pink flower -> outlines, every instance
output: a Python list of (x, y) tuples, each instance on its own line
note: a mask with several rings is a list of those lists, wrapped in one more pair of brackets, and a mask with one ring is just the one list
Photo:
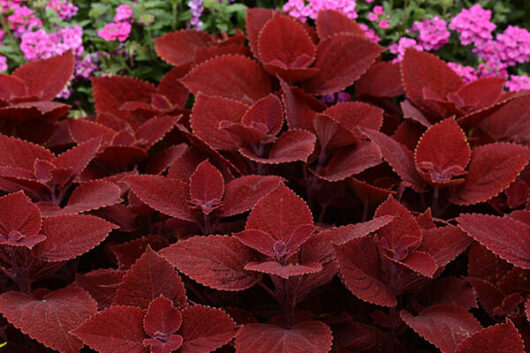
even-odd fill
[(524, 76), (510, 75), (510, 79), (506, 82), (505, 87), (510, 91), (530, 90), (530, 77), (526, 76)]
[(455, 72), (467, 83), (474, 81), (478, 78), (473, 67), (467, 66), (465, 66), (461, 64), (453, 62), (447, 62), (448, 66)]
[(118, 23), (110, 23), (105, 26), (104, 29), (98, 31), (98, 36), (102, 38), (107, 41), (116, 40), (123, 42), (127, 39), (131, 31), (131, 27), (130, 23), (126, 22), (120, 22)]
[(366, 25), (361, 23), (359, 23), (359, 27), (365, 32), (364, 35), (369, 39), (376, 43), (380, 41), (381, 39), (381, 38), (377, 36), (374, 30), (375, 29), (370, 28)]
[(378, 25), (380, 26), (378, 27), (385, 29), (389, 27), (388, 21), (386, 20), (381, 20)]
[(75, 16), (77, 13), (78, 9), (79, 8), (68, 1), (62, 0), (50, 0), (46, 8), (49, 8), (55, 10), (59, 18), (63, 19), (64, 20), (68, 20)]
[(7, 71), (8, 67), (7, 62), (7, 58), (4, 56), (0, 55), (0, 72), (4, 72)]
[(384, 11), (382, 6), (378, 5), (376, 5), (375, 7), (374, 5), (373, 12), (376, 14), (380, 15), (384, 14)]
[(438, 50), (444, 45), (449, 42), (450, 33), (447, 29), (447, 23), (443, 20), (436, 16), (431, 19), (424, 19), (420, 22), (416, 21), (409, 32), (412, 33), (418, 33), (417, 39), (419, 44), (423, 47), (423, 49), (428, 51), (433, 50)]
[(401, 38), (400, 38), (398, 42), (393, 44), (388, 47), (391, 53), (394, 54), (398, 54), (397, 58), (392, 61), (395, 62), (401, 61), (406, 49), (410, 47), (419, 50), (423, 50), (421, 46), (417, 44), (416, 40), (409, 38), (403, 37)]
[(491, 11), (483, 9), (478, 3), (469, 9), (464, 9), (457, 15), (453, 19), (449, 24), (449, 28), (459, 33), (462, 45), (475, 44), (475, 46), (479, 46), (485, 42), (492, 38), (492, 32), (497, 26), (490, 21), (491, 17)]
[(375, 22), (378, 18), (378, 15), (372, 12), (371, 11), (368, 15), (368, 19), (373, 22), (374, 20)]
[(126, 4), (121, 4), (123, 5), (119, 5), (116, 9), (116, 13), (113, 20), (116, 22), (129, 21), (131, 22), (133, 18), (133, 11), (130, 5)]
[(344, 14), (348, 17), (354, 19), (358, 17), (357, 13), (355, 9), (356, 5), (356, 0), (307, 0), (307, 4), (302, 0), (288, 0), (283, 7), (283, 10), (291, 16), (303, 21), (304, 21), (308, 18), (315, 19), (319, 11), (331, 9), (336, 10)]
[(371, 3), (375, 0), (365, 0), (366, 3)]

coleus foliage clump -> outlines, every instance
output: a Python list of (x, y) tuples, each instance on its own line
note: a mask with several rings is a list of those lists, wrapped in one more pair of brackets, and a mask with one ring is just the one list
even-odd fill
[[(156, 85), (125, 77), (93, 78), (96, 115), (80, 119), (62, 118), (68, 108), (49, 101), (71, 73), (71, 54), (33, 62), (0, 80), (2, 134), (0, 140), (0, 248), (2, 339), (7, 340), (6, 352), (40, 352), (50, 349), (63, 353), (90, 351), (106, 353), (234, 352), (238, 353), (467, 352), (523, 353), (530, 342), (530, 92), (503, 93), (504, 80), (487, 78), (466, 85), (446, 64), (431, 54), (408, 49), (400, 64), (381, 61), (384, 48), (368, 40), (354, 21), (332, 10), (320, 12), (313, 27), (271, 10), (251, 9), (246, 18), (247, 33), (218, 37), (195, 31), (175, 31), (156, 39), (155, 47), (160, 57), (175, 67)], [(347, 89), (356, 96), (354, 101), (327, 105), (318, 97)]]

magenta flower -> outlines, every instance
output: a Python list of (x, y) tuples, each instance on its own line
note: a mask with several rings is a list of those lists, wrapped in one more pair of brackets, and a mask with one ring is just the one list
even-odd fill
[(130, 5), (126, 4), (121, 4), (123, 5), (119, 5), (116, 9), (116, 13), (114, 17), (114, 22), (121, 22), (125, 21), (128, 22), (132, 22), (133, 18), (133, 11)]
[(382, 21), (379, 21), (378, 25), (380, 26), (378, 27), (385, 29), (389, 27), (388, 21), (386, 20), (381, 20)]
[(7, 62), (7, 58), (4, 56), (0, 55), (0, 72), (4, 72), (7, 71), (8, 67)]
[(130, 23), (126, 22), (120, 22), (118, 23), (110, 23), (105, 26), (104, 29), (98, 31), (98, 36), (102, 38), (107, 41), (116, 40), (123, 42), (127, 39), (131, 31), (131, 27)]
[(443, 20), (438, 17), (440, 16), (436, 16), (431, 19), (424, 19), (421, 21), (415, 21), (410, 31), (412, 33), (418, 33), (417, 39), (419, 44), (423, 47), (423, 49), (428, 51), (433, 50), (438, 50), (444, 45), (449, 42), (450, 33), (447, 29), (447, 23)]

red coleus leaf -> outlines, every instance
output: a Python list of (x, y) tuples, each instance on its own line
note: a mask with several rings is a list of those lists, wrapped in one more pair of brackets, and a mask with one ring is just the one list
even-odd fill
[(415, 191), (420, 192), (424, 189), (425, 184), (423, 180), (416, 170), (414, 164), (412, 152), (398, 142), (386, 135), (378, 131), (371, 129), (362, 129), (363, 133), (379, 146), (383, 157), (392, 168), (402, 179), (406, 184), (408, 186), (414, 189)]
[(313, 126), (318, 139), (319, 144), (322, 150), (326, 151), (327, 150), (331, 151), (337, 148), (343, 147), (354, 144), (356, 140), (352, 132), (340, 124), (334, 119), (327, 115), (318, 113), (313, 117)]
[(158, 235), (150, 235), (152, 236), (143, 237), (127, 242), (110, 246), (110, 250), (116, 258), (118, 265), (120, 269), (129, 269), (145, 251), (149, 245), (153, 250), (157, 251), (170, 245), (167, 239)]
[(424, 306), (430, 306), (440, 304), (447, 304), (460, 306), (468, 310), (472, 308), (477, 308), (478, 306), (476, 298), (476, 294), (471, 285), (468, 281), (454, 277), (445, 277), (437, 280), (422, 290), (416, 295), (416, 299)]
[(196, 236), (183, 241), (180, 241), (160, 251), (159, 254), (168, 261), (180, 271), (196, 281), (204, 285), (215, 289), (229, 291), (238, 291), (250, 288), (260, 281), (260, 277), (258, 274), (246, 271), (243, 267), (248, 263), (257, 259), (255, 256), (248, 248), (243, 245), (236, 239), (223, 236), (211, 236), (203, 237)]
[(250, 48), (255, 58), (259, 60), (258, 39), (260, 33), (264, 25), (277, 15), (278, 13), (273, 10), (261, 8), (250, 8), (247, 12), (246, 20), (245, 24), (246, 29)]
[(222, 200), (224, 192), (224, 180), (222, 175), (217, 168), (213, 166), (207, 161), (203, 161), (198, 166), (190, 178), (190, 204), (195, 207), (199, 207), (206, 216), (214, 210), (222, 205)]
[(478, 332), (467, 338), (456, 348), (455, 353), (525, 353), (524, 343), (521, 336), (512, 322), (509, 321), (503, 324), (499, 324), (485, 328)]
[(304, 321), (297, 324), (290, 328), (286, 328), (270, 324), (266, 324), (254, 323), (243, 326), (239, 331), (236, 337), (235, 344), (237, 353), (326, 353), (331, 349), (332, 343), (332, 336), (331, 331), (327, 325), (321, 322), (315, 321)]
[(238, 55), (224, 55), (226, 56), (216, 57), (197, 66), (184, 77), (181, 81), (187, 89), (191, 91), (196, 97), (199, 91), (206, 95), (218, 96), (235, 99), (248, 104), (254, 102), (271, 92), (271, 78), (263, 68), (256, 62), (246, 57)]
[(345, 102), (336, 104), (326, 109), (323, 113), (330, 116), (344, 127), (349, 130), (359, 139), (361, 138), (357, 128), (365, 128), (379, 130), (383, 123), (383, 110), (377, 107), (361, 102)]
[(321, 40), (323, 40), (335, 34), (342, 33), (351, 33), (355, 34), (364, 35), (364, 32), (360, 26), (354, 21), (342, 13), (338, 11), (334, 10), (322, 10), (318, 12), (318, 15), (315, 22), (318, 35)]
[(182, 353), (209, 353), (226, 344), (234, 337), (237, 331), (234, 321), (222, 310), (199, 305), (195, 305), (184, 309), (181, 311), (183, 319), (182, 326), (178, 332), (183, 338), (184, 342), (180, 351)]
[(194, 221), (194, 217), (189, 211), (187, 202), (189, 193), (187, 184), (178, 180), (155, 175), (140, 175), (123, 178), (124, 180), (139, 199), (154, 209), (169, 216), (188, 221)]
[(530, 144), (530, 117), (530, 113), (527, 108), (530, 103), (530, 95), (525, 95), (511, 100), (494, 110), (489, 114), (487, 114), (487, 118), (478, 124), (480, 128), (490, 134), (498, 140), (506, 140), (526, 145)]
[(161, 116), (150, 119), (138, 127), (135, 132), (136, 141), (135, 141), (137, 145), (143, 148), (148, 149), (150, 148), (162, 139), (174, 126), (178, 119), (177, 117), (173, 116)]
[(312, 225), (313, 223), (311, 212), (303, 199), (298, 196), (285, 185), (281, 184), (273, 191), (262, 198), (254, 207), (247, 219), (245, 230), (253, 229), (260, 230), (269, 234), (276, 239), (287, 242), (294, 230), (303, 225)]
[(347, 33), (339, 33), (325, 39), (320, 42), (317, 47), (317, 58), (313, 67), (320, 70), (316, 75), (302, 83), (303, 89), (311, 94), (320, 95), (332, 93), (342, 90), (349, 86), (368, 70), (375, 60), (384, 49), (368, 39), (355, 34)]
[[(219, 128), (219, 124), (223, 121), (239, 122), (247, 110), (248, 106), (240, 102), (227, 98), (207, 96), (202, 94), (197, 94), (190, 120), (191, 126), (195, 134), (213, 148), (217, 150), (233, 150), (236, 146), (234, 139), (227, 131)], [(210, 109), (213, 105), (217, 109)]]
[(142, 342), (147, 337), (144, 331), (143, 322), (145, 311), (137, 307), (121, 306), (114, 306), (100, 312), (93, 316), (82, 325), (71, 332), (90, 347), (100, 353), (148, 353)]
[(499, 217), (490, 215), (470, 214), (463, 214), (457, 218), (459, 227), (484, 246), (500, 257), (516, 266), (526, 269), (530, 269), (530, 226), (509, 217)]
[(294, 276), (298, 276), (320, 272), (323, 268), (322, 264), (309, 262), (301, 264), (288, 264), (284, 265), (277, 261), (267, 261), (263, 262), (253, 262), (249, 263), (245, 266), (245, 270), (254, 271), (273, 275), (278, 276), (284, 279), (288, 279)]
[(405, 259), (411, 251), (418, 249), (421, 244), (422, 238), (422, 233), (415, 219), (410, 212), (400, 203), (390, 196), (385, 202), (379, 206), (374, 215), (378, 217), (387, 215), (394, 216), (392, 222), (378, 230), (378, 245), (391, 252), (393, 258), (399, 260)]
[(452, 261), (470, 245), (471, 241), (467, 235), (457, 227), (449, 224), (448, 226), (423, 230), (423, 241), (420, 249), (425, 252), (433, 256), (439, 268), (443, 267)]
[(267, 176), (247, 175), (233, 180), (226, 184), (225, 195), (223, 201), (223, 207), (220, 217), (228, 217), (245, 212), (253, 208), (256, 203), (264, 196), (275, 189), (284, 179), (277, 176)]
[(530, 156), (530, 149), (522, 146), (506, 143), (495, 143), (474, 148), (472, 152), (471, 160), (465, 182), (451, 189), (451, 194), (450, 201), (458, 205), (469, 205), (489, 200), (498, 194), (510, 185), (529, 162)]
[(464, 132), (453, 119), (447, 119), (430, 127), (422, 136), (418, 142), (414, 156), (416, 168), (425, 180), (432, 184), (439, 185), (439, 184), (452, 185), (463, 182), (462, 177), (466, 174), (465, 170), (470, 159), (471, 151)]
[(484, 77), (469, 83), (453, 93), (448, 94), (449, 101), (454, 102), (456, 107), (465, 113), (482, 109), (493, 105), (499, 98), (503, 92), (503, 90), (506, 79), (498, 77)]
[[(172, 69), (164, 75), (160, 81), (157, 87), (157, 92), (167, 98), (173, 105), (177, 107), (184, 108), (188, 100), (189, 96), (189, 92), (178, 80), (184, 76), (188, 71), (186, 68), (179, 68), (177, 67)], [(155, 45), (155, 51), (156, 49), (156, 43)]]
[(95, 180), (82, 184), (75, 189), (68, 200), (68, 202), (61, 213), (66, 214), (71, 214), (89, 211), (119, 203), (121, 200), (120, 196), (121, 192), (119, 187), (113, 183), (101, 180)]
[[(309, 67), (315, 59), (315, 55), (316, 49), (309, 35), (301, 24), (292, 18), (284, 15), (278, 15), (269, 20), (259, 33), (258, 44), (259, 57), (265, 68), (268, 72), (274, 75), (278, 75), (288, 82), (304, 80), (316, 74), (318, 70)], [(289, 36), (285, 36), (284, 33), (289, 33)]]
[(308, 131), (300, 129), (292, 129), (281, 134), (270, 150), (268, 156), (260, 156), (253, 151), (243, 148), (239, 149), (239, 152), (245, 157), (259, 163), (272, 164), (300, 161), (307, 161), (307, 160), (313, 151), (316, 140), (316, 136)]
[(84, 344), (69, 332), (76, 328), (97, 312), (97, 306), (95, 301), (85, 290), (78, 288), (63, 288), (46, 294), (42, 298), (37, 299), (26, 294), (18, 292), (6, 292), (0, 296), (0, 311), (8, 321), (24, 333), (46, 346), (62, 353), (79, 353)]
[(120, 285), (125, 272), (113, 269), (101, 269), (99, 270), (95, 270), (85, 274), (77, 274), (74, 285), (79, 287), (87, 291), (97, 301), (99, 309), (103, 309), (111, 306), (116, 292)]
[(303, 128), (310, 131), (313, 129), (312, 124), (313, 118), (317, 112), (323, 111), (326, 107), (322, 102), (311, 95), (307, 94), (297, 87), (292, 87), (284, 81), (280, 79), (280, 83), (282, 88), (282, 98), (285, 108), (286, 121), (290, 129)]
[(144, 319), (144, 328), (146, 333), (150, 336), (152, 336), (159, 332), (163, 334), (170, 335), (178, 331), (182, 323), (182, 316), (180, 311), (174, 307), (172, 302), (162, 295), (150, 302)]
[(403, 320), (410, 327), (418, 334), (428, 341), (433, 344), (444, 353), (453, 353), (461, 342), (468, 337), (480, 331), (482, 327), (478, 321), (465, 309), (459, 306), (449, 305), (436, 305), (423, 310), (416, 316), (414, 316), (406, 310), (401, 310), (400, 315)]
[(118, 228), (117, 226), (102, 219), (91, 215), (60, 215), (44, 219), (42, 225), (41, 233), (46, 236), (46, 240), (37, 245), (33, 250), (36, 257), (49, 262), (53, 262), (69, 260), (81, 255), (95, 247), (106, 238), (112, 229)]
[(68, 127), (70, 134), (76, 143), (82, 143), (86, 141), (97, 137), (101, 137), (101, 142), (102, 146), (108, 145), (111, 141), (116, 133), (116, 131), (99, 123), (98, 123), (84, 119), (68, 119), (67, 121)]
[(32, 247), (46, 239), (44, 235), (38, 234), (41, 229), (42, 224), (40, 211), (22, 191), (0, 197), (0, 245), (15, 246), (25, 246), (31, 249)]
[(172, 301), (179, 309), (187, 306), (187, 299), (185, 289), (182, 281), (179, 276), (174, 270), (172, 265), (158, 255), (148, 246), (144, 254), (140, 257), (123, 278), (122, 283), (118, 290), (114, 299), (113, 305), (127, 305), (139, 307), (146, 310), (150, 302), (162, 295)]
[(365, 237), (352, 240), (342, 246), (334, 245), (334, 249), (340, 269), (341, 278), (346, 287), (356, 296), (362, 300), (378, 305), (393, 307), (398, 303), (395, 295), (386, 285), (383, 280), (383, 274), (381, 270), (379, 254), (376, 243), (374, 239)]
[(74, 56), (71, 49), (63, 54), (47, 59), (36, 60), (23, 65), (13, 72), (13, 76), (22, 80), (28, 89), (28, 94), (43, 100), (51, 100), (57, 96), (63, 89), (72, 76), (74, 69)]
[(462, 79), (444, 62), (433, 54), (408, 48), (401, 62), (401, 69), (403, 84), (408, 98), (427, 115), (428, 121), (433, 122), (450, 116), (452, 113), (440, 104), (424, 97), (425, 91), (429, 91), (445, 100), (448, 94), (456, 91), (464, 85)]
[(82, 143), (77, 146), (70, 149), (57, 156), (52, 162), (55, 168), (62, 169), (66, 169), (70, 168), (72, 174), (77, 175), (81, 173), (85, 169), (88, 164), (94, 157), (100, 146), (101, 142), (100, 138), (95, 138)]
[(120, 107), (125, 103), (130, 101), (141, 102), (149, 104), (151, 100), (151, 95), (156, 91), (152, 84), (134, 78), (119, 76), (113, 76), (111, 77), (95, 77), (91, 79), (93, 90), (93, 95), (96, 111), (99, 115), (105, 112), (118, 112)]
[(278, 134), (283, 126), (284, 116), (283, 106), (279, 98), (275, 94), (270, 94), (265, 97), (260, 99), (249, 108), (241, 119), (241, 122), (245, 125), (259, 130), (267, 135), (274, 136)]
[(155, 49), (158, 55), (165, 61), (172, 65), (179, 67), (191, 64), (194, 58), (195, 52), (198, 48), (206, 46), (212, 42), (212, 40), (206, 32), (191, 30), (181, 30), (164, 34), (164, 35), (155, 39)]
[(0, 134), (0, 166), (4, 166), (15, 167), (27, 170), (33, 171), (35, 160), (39, 159), (49, 161), (56, 157), (50, 152), (50, 151), (39, 145), (16, 138), (7, 136)]
[(4, 100), (11, 101), (18, 97), (28, 96), (27, 88), (23, 80), (17, 77), (4, 74), (0, 74), (0, 97)]
[(401, 80), (400, 68), (399, 63), (383, 62), (378, 62), (371, 67), (355, 84), (355, 92), (357, 97), (396, 97), (402, 95), (404, 91)]

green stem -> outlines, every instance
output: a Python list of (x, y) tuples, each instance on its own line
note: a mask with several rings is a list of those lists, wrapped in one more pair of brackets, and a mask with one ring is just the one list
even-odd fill
[(174, 2), (172, 4), (172, 29), (173, 31), (176, 30), (177, 26), (177, 4), (178, 3)]

